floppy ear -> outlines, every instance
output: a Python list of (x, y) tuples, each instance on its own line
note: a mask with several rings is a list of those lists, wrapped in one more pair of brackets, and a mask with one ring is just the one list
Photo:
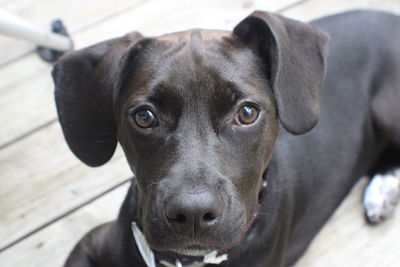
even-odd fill
[(251, 47), (258, 56), (262, 57), (267, 67), (266, 73), (276, 97), (279, 119), (286, 130), (293, 134), (302, 134), (312, 129), (318, 121), (319, 115), (319, 92), (323, 84), (326, 64), (328, 35), (313, 25), (292, 20), (272, 13), (256, 11), (237, 25), (234, 30), (234, 34), (246, 44)]
[(59, 118), (65, 138), (71, 150), (81, 161), (90, 166), (99, 166), (107, 162), (112, 156), (117, 145), (116, 128), (116, 122), (114, 116), (114, 100), (115, 90), (114, 82), (119, 74), (120, 66), (124, 60), (124, 54), (140, 40), (144, 37), (138, 33), (132, 33), (123, 37), (103, 42), (87, 48), (69, 53), (60, 58), (54, 68), (52, 74), (55, 85), (55, 98)]

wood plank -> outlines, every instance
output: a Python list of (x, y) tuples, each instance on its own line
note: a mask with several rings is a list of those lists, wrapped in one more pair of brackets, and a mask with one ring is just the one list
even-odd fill
[[(30, 136), (10, 146), (3, 148), (0, 157), (0, 168), (4, 174), (0, 189), (0, 217), (0, 248), (8, 245), (82, 203), (110, 187), (126, 179), (131, 175), (120, 152), (112, 162), (99, 169), (91, 169), (83, 166), (69, 151), (63, 139), (58, 125), (53, 123)], [(49, 73), (51, 67), (40, 63), (35, 59), (13, 62), (7, 72), (10, 76), (14, 72), (21, 76), (10, 83), (8, 88), (2, 90), (0, 100), (0, 121), (7, 121), (0, 133), (0, 138), (8, 140), (56, 118), (53, 100), (53, 88)], [(164, 18), (168, 25), (176, 30), (189, 27), (201, 22), (202, 14), (206, 13), (206, 7), (211, 8), (211, 2), (192, 1), (193, 6), (189, 6), (187, 2), (179, 2), (179, 6), (175, 5), (173, 1), (163, 2), (157, 9), (151, 1), (134, 10), (120, 15), (79, 34), (79, 47), (84, 46), (111, 36), (120, 35), (131, 30), (130, 26), (139, 21), (131, 19), (143, 16), (152, 11), (154, 17), (161, 17), (175, 10), (190, 10), (191, 13), (180, 16), (171, 15)], [(150, 17), (141, 27), (155, 33), (166, 29), (150, 22)], [(236, 1), (237, 6), (232, 9), (232, 14), (243, 13), (249, 13), (250, 6), (242, 7), (242, 1)], [(228, 25), (227, 16), (213, 20), (217, 24)], [(280, 4), (284, 3), (288, 4), (294, 1), (281, 1)], [(26, 74), (17, 71), (20, 69), (26, 70)], [(215, 10), (222, 11), (223, 5)], [(9, 120), (10, 116), (19, 119)]]
[(308, 21), (324, 16), (349, 10), (356, 9), (374, 9), (386, 11), (395, 13), (400, 14), (400, 1), (396, 0), (367, 0), (369, 1), (361, 0), (354, 1), (338, 0), (326, 0), (324, 1), (313, 0), (302, 3), (302, 5), (294, 7), (282, 13), (286, 16), (296, 19), (304, 21)]
[[(262, 9), (268, 7), (260, 0), (249, 2), (245, 5), (243, 0), (226, 0), (215, 2), (211, 0), (203, 1), (192, 0), (182, 1), (147, 1), (131, 10), (103, 21), (73, 36), (77, 49), (106, 39), (122, 35), (135, 29), (150, 35), (157, 35), (169, 31), (175, 31), (198, 27), (230, 29), (256, 7)], [(35, 54), (14, 62), (0, 70), (0, 116), (0, 121), (9, 121), (0, 130), (0, 147), (20, 136), (56, 118), (53, 96), (53, 87), (50, 75), (51, 66), (41, 62)], [(277, 10), (295, 2), (294, 0), (286, 0), (282, 1), (269, 1), (270, 10)], [(162, 22), (154, 23), (154, 18), (162, 18)], [(176, 13), (175, 10), (186, 10), (181, 13)], [(204, 21), (204, 14), (208, 14), (208, 19)], [(8, 120), (11, 117), (19, 119)]]
[(0, 250), (8, 245), (67, 212), (116, 185), (133, 176), (119, 148), (111, 162), (100, 168), (88, 168), (72, 155), (63, 139), (59, 123), (54, 123), (14, 145), (2, 150), (0, 154), (0, 170), (2, 170), (0, 192)]
[(364, 179), (358, 183), (349, 196), (342, 204), (316, 238), (306, 253), (296, 265), (298, 267), (352, 266), (374, 267), (379, 266), (399, 266), (400, 259), (400, 255), (399, 251), (400, 247), (400, 233), (399, 229), (400, 225), (400, 212), (398, 209), (394, 217), (380, 225), (374, 226), (370, 226), (365, 223), (361, 201), (363, 190), (367, 183), (367, 179)]
[(283, 14), (288, 17), (304, 21), (308, 21), (324, 16), (349, 10), (356, 9), (365, 9), (369, 8), (391, 12), (395, 13), (400, 14), (400, 1), (396, 0), (374, 0), (362, 1), (364, 0), (355, 1), (337, 0), (339, 1), (331, 0), (320, 1), (316, 0), (312, 0), (303, 3), (302, 5), (292, 8), (284, 12)]
[[(58, 18), (62, 19), (70, 33), (75, 33), (95, 23), (115, 14), (133, 7), (147, 0), (104, 0), (100, 1), (92, 0), (51, 0), (53, 1), (39, 0), (34, 1), (28, 0), (20, 0), (16, 1), (10, 1), (2, 4), (2, 10), (18, 16), (43, 29), (49, 29), (52, 20)], [(0, 36), (0, 67), (30, 52), (35, 48), (34, 44), (21, 40), (6, 36)]]
[(0, 253), (0, 261), (2, 267), (14, 267), (27, 266), (32, 267), (55, 266), (62, 266), (71, 249), (87, 231), (102, 223), (115, 219), (128, 188), (128, 184), (124, 184), (112, 192), (77, 211), (46, 228), (35, 235), (31, 236), (10, 249)]

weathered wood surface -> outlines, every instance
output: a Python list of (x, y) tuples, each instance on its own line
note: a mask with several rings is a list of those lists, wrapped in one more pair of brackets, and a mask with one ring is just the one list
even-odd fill
[[(29, 51), (25, 48), (16, 51), (8, 64), (0, 68), (0, 144), (0, 148), (6, 144), (0, 151), (0, 249), (18, 240), (13, 246), (0, 253), (0, 266), (60, 266), (69, 251), (82, 234), (94, 226), (115, 217), (126, 190), (126, 185), (113, 191), (112, 188), (125, 181), (131, 175), (120, 151), (115, 156), (112, 162), (98, 169), (87, 168), (72, 156), (62, 138), (59, 126), (55, 123), (45, 124), (56, 119), (53, 98), (53, 86), (49, 75), (51, 66), (45, 64), (32, 55), (15, 59), (19, 52)], [(137, 29), (147, 35), (154, 35), (194, 27), (230, 29), (254, 9), (279, 10), (298, 1), (238, 1), (197, 1), (147, 0), (136, 2), (135, 8), (124, 8), (125, 2), (119, 1), (114, 8), (110, 1), (96, 1), (102, 10), (99, 14), (76, 7), (75, 11), (80, 13), (89, 26), (80, 28), (79, 20), (69, 22), (74, 24), (73, 38), (78, 48)], [(399, 211), (395, 217), (379, 227), (369, 227), (364, 223), (360, 203), (363, 185), (361, 182), (319, 235), (306, 255), (296, 266), (400, 266), (400, 250)], [(283, 14), (303, 21), (344, 10), (358, 8), (377, 8), (400, 13), (400, 0), (374, 0), (364, 1), (328, 0), (324, 1), (310, 0), (287, 9)], [(0, 9), (8, 5), (29, 2), (25, 0), (6, 1), (0, 1)], [(41, 14), (43, 20), (52, 18), (50, 13), (32, 10), (25, 14)], [(85, 203), (111, 189), (111, 191), (89, 205)], [(81, 5), (89, 5), (95, 1), (88, 0)], [(61, 217), (75, 209), (79, 209), (68, 216)], [(28, 5), (28, 9), (42, 8)], [(17, 142), (9, 142), (27, 135)], [(66, 9), (66, 17), (71, 12)], [(4, 43), (0, 42), (1, 51)]]
[(128, 188), (128, 184), (124, 184), (115, 190), (101, 198), (56, 222), (50, 225), (38, 233), (25, 239), (14, 246), (10, 249), (6, 250), (0, 254), (0, 262), (2, 267), (57, 267), (61, 267), (68, 254), (73, 247), (88, 230), (101, 223), (113, 220), (116, 218), (120, 206)]
[(0, 155), (1, 184), (0, 189), (0, 250), (6, 246), (68, 212), (117, 185), (129, 179), (132, 174), (120, 150), (114, 156), (111, 162), (99, 168), (90, 168), (85, 166), (72, 155), (63, 139), (60, 127), (55, 123), (9, 147), (2, 149)]

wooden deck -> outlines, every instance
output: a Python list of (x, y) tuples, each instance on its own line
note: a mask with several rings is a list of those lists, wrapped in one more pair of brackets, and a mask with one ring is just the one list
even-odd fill
[[(50, 75), (51, 66), (41, 61), (33, 52), (33, 45), (24, 42), (0, 36), (0, 254), (0, 266), (5, 267), (26, 267), (61, 266), (72, 247), (84, 233), (96, 225), (115, 218), (132, 176), (120, 149), (109, 164), (95, 169), (84, 166), (72, 155), (63, 139), (57, 120), (53, 98), (53, 86)], [(279, 12), (290, 17), (305, 21), (325, 15), (356, 8), (372, 8), (386, 10), (400, 14), (400, 0), (394, 0), (268, 0), (181, 0), (51, 0), (0, 0), (0, 8), (21, 16), (46, 28), (52, 18), (63, 18), (77, 49), (134, 30), (150, 35), (196, 27), (205, 28), (232, 29), (235, 24), (255, 9), (261, 9)], [(400, 211), (396, 216), (378, 227), (370, 227), (364, 223), (361, 204), (362, 191), (366, 183), (364, 179), (356, 187), (317, 237), (306, 254), (296, 266), (336, 266), (391, 267), (400, 266)]]

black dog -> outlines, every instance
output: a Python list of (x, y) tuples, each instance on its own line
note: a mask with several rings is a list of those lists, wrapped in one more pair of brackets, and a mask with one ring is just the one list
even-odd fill
[[(59, 61), (53, 72), (59, 118), (68, 144), (77, 157), (90, 166), (101, 166), (112, 157), (118, 141), (122, 146), (135, 177), (117, 221), (98, 227), (83, 238), (67, 260), (66, 267), (81, 267), (202, 266), (289, 266), (302, 255), (313, 238), (359, 178), (366, 174), (388, 173), (400, 165), (400, 18), (394, 15), (369, 11), (355, 11), (328, 17), (306, 24), (266, 12), (255, 12), (238, 24), (232, 32), (223, 31), (193, 30), (150, 38), (134, 33), (68, 54)], [(381, 220), (389, 214), (372, 214), (367, 211), (370, 221)]]

